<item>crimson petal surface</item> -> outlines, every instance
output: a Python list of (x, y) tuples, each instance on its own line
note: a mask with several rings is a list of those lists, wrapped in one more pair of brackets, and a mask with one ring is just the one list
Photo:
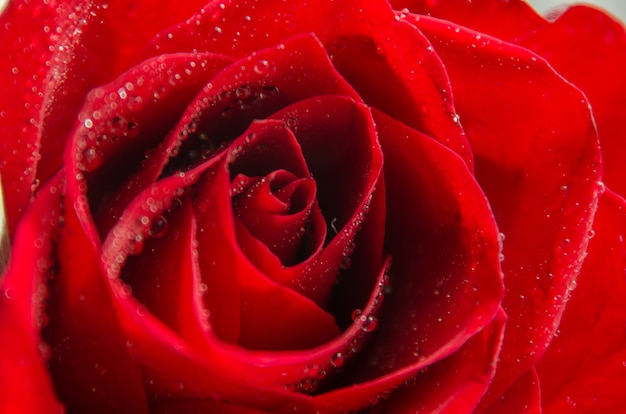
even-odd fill
[(500, 230), (505, 237), (503, 266), (506, 290), (503, 305), (509, 319), (498, 370), (485, 404), (497, 397), (520, 375), (534, 365), (552, 339), (564, 307), (569, 285), (576, 277), (581, 265), (596, 204), (600, 175), (599, 147), (589, 106), (583, 95), (552, 70), (547, 63), (527, 50), (467, 29), (451, 27), (447, 22), (423, 16), (408, 16), (431, 40), (448, 69), (459, 114), (475, 154), (477, 179), (488, 197)]
[(607, 190), (601, 197), (593, 228), (595, 234), (589, 243), (588, 255), (575, 285), (570, 285), (570, 297), (556, 336), (537, 366), (541, 384), (541, 391), (545, 413), (620, 412), (626, 405), (626, 399), (619, 384), (626, 384), (626, 341), (624, 337), (624, 325), (626, 321), (626, 280), (624, 276), (626, 268), (626, 245), (624, 241), (626, 229), (626, 204), (622, 198)]

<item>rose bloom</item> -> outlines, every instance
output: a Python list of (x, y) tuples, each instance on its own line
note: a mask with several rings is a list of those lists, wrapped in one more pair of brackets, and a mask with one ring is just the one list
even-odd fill
[(520, 0), (385, 1), (381, 0), (85, 1), (10, 1), (0, 17), (1, 60), (0, 161), (11, 256), (0, 280), (0, 413), (347, 413), (511, 413), (626, 412), (626, 220), (623, 123), (626, 118), (626, 36), (623, 26), (600, 11), (578, 5), (545, 19)]

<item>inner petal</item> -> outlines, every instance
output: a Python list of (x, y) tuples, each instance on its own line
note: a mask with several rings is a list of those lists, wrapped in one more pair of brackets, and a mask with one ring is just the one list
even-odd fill
[[(311, 249), (307, 248), (311, 243), (302, 243), (306, 236), (312, 209), (315, 204), (316, 185), (311, 177), (298, 178), (288, 171), (279, 170), (271, 173), (267, 177), (253, 179), (239, 175), (233, 181), (231, 192), (240, 188), (244, 191), (233, 198), (233, 210), (237, 227), (245, 226), (250, 235), (262, 243), (279, 259), (283, 266), (289, 266), (301, 261), (312, 253)], [(320, 244), (324, 239), (320, 239), (315, 245)], [(244, 190), (243, 183), (249, 184)], [(239, 234), (244, 229), (238, 229)]]

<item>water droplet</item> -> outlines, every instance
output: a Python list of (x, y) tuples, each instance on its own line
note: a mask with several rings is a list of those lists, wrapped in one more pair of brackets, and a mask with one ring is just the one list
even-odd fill
[(256, 73), (260, 75), (266, 73), (269, 67), (269, 62), (266, 60), (261, 60), (254, 64), (253, 68), (255, 72)]
[(321, 380), (325, 378), (327, 374), (326, 369), (323, 368), (316, 364), (312, 364), (314, 365), (307, 366), (304, 370), (304, 372), (307, 377), (312, 379)]
[(128, 254), (131, 255), (136, 255), (140, 254), (143, 250), (144, 246), (144, 240), (143, 235), (139, 234), (136, 234), (130, 241), (130, 243), (128, 249)]
[(259, 96), (262, 99), (266, 99), (275, 96), (279, 94), (279, 90), (278, 87), (274, 86), (267, 86), (266, 88), (265, 86)]
[(137, 123), (135, 122), (128, 122), (127, 128), (125, 132), (124, 131), (124, 136), (132, 138), (137, 137), (139, 133), (139, 128)]
[(131, 295), (132, 293), (132, 289), (129, 285), (125, 284), (123, 284), (121, 288), (121, 294), (123, 297), (127, 297)]
[(316, 391), (319, 385), (317, 380), (310, 378), (306, 378), (297, 384), (297, 389), (300, 391), (308, 393), (312, 393)]
[(419, 345), (417, 344), (415, 344), (415, 347), (412, 353), (413, 355), (413, 356), (417, 357), (420, 356), (421, 352), (421, 349)]
[(140, 96), (131, 96), (128, 100), (128, 105), (127, 103), (128, 108), (132, 111), (138, 111), (142, 109), (143, 105), (143, 98)]
[(153, 220), (149, 230), (149, 235), (152, 237), (160, 237), (164, 235), (166, 233), (168, 224), (166, 219), (162, 216), (158, 216), (160, 217), (157, 217)]
[(343, 354), (341, 352), (337, 352), (331, 357), (330, 362), (331, 365), (336, 368), (339, 368), (343, 366), (345, 362), (345, 358)]
[(15, 290), (12, 288), (6, 288), (4, 291), (4, 295), (6, 299), (10, 299), (9, 300), (14, 298), (16, 294)]
[(50, 346), (45, 342), (43, 342), (43, 341), (39, 343), (38, 347), (40, 354), (44, 360), (49, 360), (52, 355), (52, 350)]
[(252, 94), (252, 90), (250, 86), (248, 85), (242, 85), (238, 87), (237, 87), (235, 91), (235, 94), (237, 98), (241, 99), (245, 99), (249, 98)]
[(360, 329), (364, 332), (370, 332), (374, 331), (377, 327), (378, 326), (378, 322), (375, 316), (371, 315), (364, 317), (363, 314), (360, 318), (363, 323)]
[(293, 130), (297, 127), (298, 123), (298, 119), (294, 117), (289, 117), (286, 122), (286, 124), (289, 129)]
[(344, 257), (341, 262), (340, 266), (341, 270), (348, 270), (350, 269), (352, 265), (352, 261), (350, 257)]
[(361, 313), (362, 315), (362, 310), (360, 309), (356, 309), (352, 312), (351, 316), (353, 321), (356, 321), (359, 317), (360, 319)]
[(572, 398), (571, 396), (566, 396), (566, 400), (567, 404), (571, 407), (576, 407), (577, 404), (576, 403)]
[(390, 279), (388, 275), (386, 274), (385, 273), (379, 283), (379, 287), (384, 288), (388, 287), (390, 283)]

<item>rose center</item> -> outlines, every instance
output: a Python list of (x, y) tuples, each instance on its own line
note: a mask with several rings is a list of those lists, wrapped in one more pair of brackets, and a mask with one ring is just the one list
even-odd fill
[(264, 245), (273, 254), (279, 259), (283, 266), (289, 266), (299, 263), (311, 255), (316, 247), (311, 238), (309, 220), (312, 210), (316, 205), (316, 188), (315, 181), (311, 178), (299, 178), (286, 170), (276, 170), (263, 177), (251, 177), (241, 174), (236, 175), (231, 183), (231, 189), (233, 209), (238, 234), (245, 231)]

